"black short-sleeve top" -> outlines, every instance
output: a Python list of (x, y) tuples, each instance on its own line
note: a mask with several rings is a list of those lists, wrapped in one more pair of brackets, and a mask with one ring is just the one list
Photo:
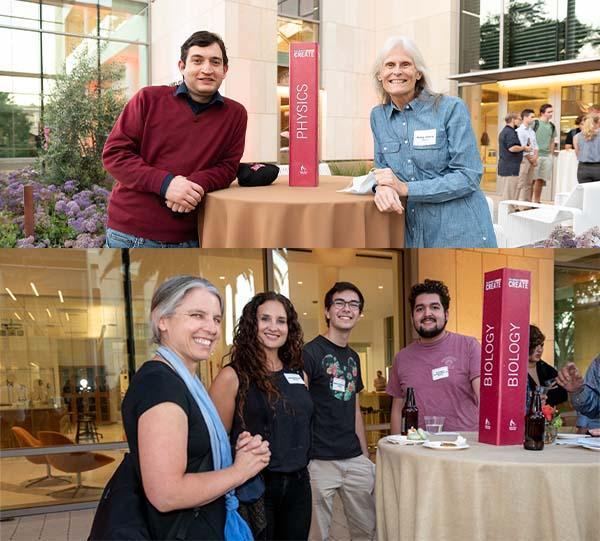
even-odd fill
[[(199, 408), (184, 382), (169, 366), (159, 361), (148, 361), (135, 373), (122, 404), (122, 414), (124, 427), (131, 453), (139, 472), (138, 435), (137, 429), (139, 418), (148, 410), (161, 403), (172, 402), (181, 407), (188, 419), (188, 436), (186, 473), (196, 472), (204, 458), (209, 455), (209, 467), (213, 469), (209, 432)], [(222, 497), (203, 506), (197, 518), (192, 522), (188, 535), (188, 539), (222, 539), (225, 525), (225, 499)], [(170, 528), (177, 517), (179, 510), (163, 513), (157, 510), (151, 503), (147, 502), (148, 516), (151, 533), (155, 539), (165, 539)], [(169, 447), (162, 450), (168, 455)]]

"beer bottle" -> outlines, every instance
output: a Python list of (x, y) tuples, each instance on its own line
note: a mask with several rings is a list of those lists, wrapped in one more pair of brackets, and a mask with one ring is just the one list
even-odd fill
[(531, 401), (529, 411), (526, 417), (525, 428), (525, 433), (524, 448), (528, 450), (542, 450), (544, 446), (545, 418), (542, 411), (540, 390), (538, 387), (535, 392)]
[(411, 428), (418, 429), (418, 410), (415, 399), (414, 390), (412, 387), (407, 387), (406, 399), (402, 411), (402, 416), (401, 435), (407, 435), (409, 429)]

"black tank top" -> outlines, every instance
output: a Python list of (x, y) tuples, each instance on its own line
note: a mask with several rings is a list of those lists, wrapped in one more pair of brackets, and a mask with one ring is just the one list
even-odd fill
[(231, 434), (231, 441), (234, 446), (239, 434), (246, 429), (252, 434), (259, 434), (270, 443), (271, 459), (268, 467), (268, 471), (289, 473), (303, 469), (308, 464), (311, 439), (311, 423), (313, 412), (313, 403), (309, 392), (304, 383), (301, 372), (284, 369), (271, 374), (272, 382), (282, 395), (273, 406), (269, 405), (267, 396), (252, 381), (249, 387), (243, 411), (244, 423), (237, 413), (238, 396)]

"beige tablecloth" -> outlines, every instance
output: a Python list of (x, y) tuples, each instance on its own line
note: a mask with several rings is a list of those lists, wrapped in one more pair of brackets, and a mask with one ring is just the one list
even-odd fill
[(244, 188), (234, 182), (229, 189), (213, 192), (206, 195), (199, 217), (199, 237), (201, 246), (207, 248), (267, 248), (280, 247), (303, 248), (364, 247), (381, 248), (404, 247), (404, 216), (393, 213), (382, 213), (377, 210), (371, 195), (362, 196), (335, 192), (349, 184), (351, 177), (321, 176), (318, 188), (288, 187), (288, 177), (279, 177), (271, 186)]
[(449, 451), (427, 449), (420, 446), (399, 446), (380, 440), (377, 453), (376, 505), (378, 540), (460, 541), (483, 540), (487, 541), (548, 540), (590, 541), (600, 537), (600, 453), (578, 447), (547, 445), (543, 451), (525, 451), (522, 446), (494, 446), (477, 443), (477, 434), (463, 434), (471, 447), (465, 450)]

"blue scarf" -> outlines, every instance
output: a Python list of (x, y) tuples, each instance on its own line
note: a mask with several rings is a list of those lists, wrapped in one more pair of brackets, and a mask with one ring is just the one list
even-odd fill
[[(180, 358), (171, 350), (164, 346), (158, 348), (157, 353), (167, 360), (185, 383), (196, 402), (200, 410), (209, 431), (214, 469), (218, 470), (226, 468), (232, 465), (232, 458), (230, 442), (226, 430), (214, 405), (206, 390), (197, 375), (193, 376)], [(226, 541), (253, 541), (253, 536), (247, 524), (238, 513), (238, 500), (233, 489), (225, 494), (226, 504), (226, 519), (224, 537)]]

